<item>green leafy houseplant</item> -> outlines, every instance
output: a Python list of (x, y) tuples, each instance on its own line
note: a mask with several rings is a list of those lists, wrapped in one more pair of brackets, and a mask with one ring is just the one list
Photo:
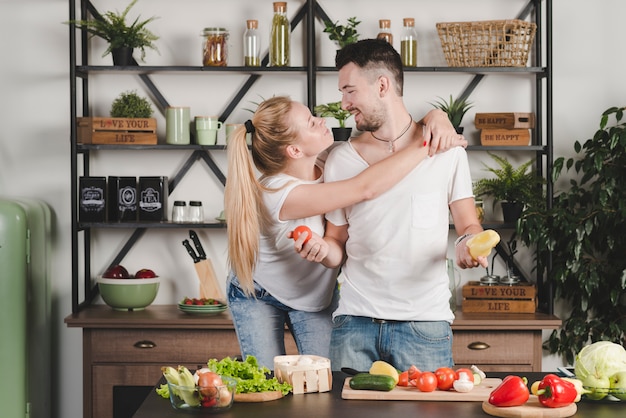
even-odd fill
[(111, 117), (128, 118), (148, 118), (152, 117), (153, 111), (152, 106), (146, 98), (140, 96), (134, 91), (128, 91), (126, 92), (122, 92), (112, 103), (110, 114)]
[(146, 28), (146, 25), (158, 17), (152, 17), (146, 20), (139, 21), (139, 15), (129, 26), (125, 21), (130, 10), (138, 0), (132, 0), (122, 13), (108, 11), (103, 15), (97, 16), (92, 20), (76, 20), (65, 23), (75, 24), (77, 28), (86, 30), (92, 37), (97, 36), (109, 42), (108, 47), (102, 56), (105, 56), (116, 49), (125, 47), (132, 48), (138, 48), (141, 52), (141, 60), (144, 61), (146, 53), (145, 49), (150, 48), (158, 52), (154, 42), (160, 38)]
[(455, 129), (460, 133), (462, 132), (461, 123), (463, 118), (466, 112), (474, 105), (465, 98), (458, 99), (454, 99), (451, 94), (448, 102), (443, 99), (444, 98), (439, 97), (440, 100), (434, 103), (431, 103), (432, 106), (440, 109), (447, 113), (448, 117), (452, 124)]
[(331, 117), (335, 118), (338, 122), (341, 128), (346, 128), (345, 123), (347, 119), (351, 116), (350, 112), (344, 109), (342, 109), (340, 101), (325, 104), (321, 104), (314, 107), (314, 111), (318, 116), (323, 117)]
[[(602, 114), (599, 127), (593, 136), (582, 144), (576, 140), (574, 147), (577, 157), (566, 159), (562, 157), (555, 160), (552, 176), (556, 182), (564, 167), (575, 172), (577, 178), (571, 179), (566, 190), (555, 194), (551, 207), (539, 207), (525, 211), (518, 225), (517, 232), (524, 245), (537, 247), (538, 273), (546, 276), (546, 281), (554, 290), (554, 296), (566, 302), (569, 316), (563, 323), (562, 329), (554, 331), (543, 346), (552, 353), (560, 353), (570, 365), (584, 345), (601, 340), (608, 340), (623, 345), (626, 337), (626, 221), (626, 189), (622, 183), (626, 173), (626, 123), (622, 121), (626, 107), (611, 107)], [(615, 117), (615, 124), (608, 124), (611, 117)]]
[(530, 160), (522, 164), (516, 168), (504, 157), (488, 152), (490, 156), (498, 165), (498, 167), (490, 167), (485, 164), (483, 164), (487, 170), (496, 176), (494, 177), (478, 179), (474, 184), (474, 193), (476, 197), (491, 196), (493, 199), (493, 205), (499, 202), (519, 203), (522, 207), (534, 207), (543, 203), (543, 197), (542, 186), (544, 182), (543, 178), (530, 169), (535, 160)]
[(356, 28), (361, 22), (356, 20), (356, 17), (349, 17), (346, 25), (340, 25), (339, 22), (325, 21), (325, 27), (323, 31), (328, 34), (330, 40), (335, 41), (340, 49), (350, 44), (357, 42), (359, 35)]

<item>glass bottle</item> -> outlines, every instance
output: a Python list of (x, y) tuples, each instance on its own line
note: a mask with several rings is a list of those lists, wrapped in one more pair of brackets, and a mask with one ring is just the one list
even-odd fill
[(258, 20), (246, 20), (246, 30), (244, 34), (244, 43), (243, 47), (244, 53), (244, 65), (249, 66), (256, 67), (260, 66), (260, 41), (258, 33)]
[(404, 26), (401, 38), (401, 56), (403, 65), (407, 67), (417, 67), (417, 48), (418, 44), (417, 39), (417, 33), (414, 26), (415, 24), (414, 18), (403, 18), (403, 24)]
[(378, 39), (382, 39), (393, 45), (393, 36), (390, 29), (391, 25), (391, 21), (387, 19), (380, 19), (379, 22), (379, 26), (380, 30), (377, 36)]
[(273, 2), (274, 14), (272, 23), (270, 39), (270, 66), (276, 66), (278, 67), (289, 66), (290, 58), (290, 24), (286, 12), (287, 2)]

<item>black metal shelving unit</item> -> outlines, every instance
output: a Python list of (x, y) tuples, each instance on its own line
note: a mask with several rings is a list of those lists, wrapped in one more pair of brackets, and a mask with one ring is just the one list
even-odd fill
[[(225, 121), (260, 77), (284, 73), (302, 73), (306, 79), (307, 103), (312, 110), (316, 103), (316, 82), (318, 74), (337, 72), (334, 67), (317, 67), (316, 62), (315, 24), (317, 19), (322, 22), (331, 19), (316, 0), (307, 0), (290, 21), (292, 30), (300, 24), (306, 24), (305, 66), (283, 68), (267, 67), (268, 57), (264, 57), (261, 67), (141, 66), (137, 64), (125, 67), (88, 65), (88, 34), (70, 25), (69, 38), (71, 177), (72, 269), (72, 311), (77, 312), (91, 303), (98, 290), (91, 282), (90, 250), (91, 230), (95, 228), (127, 228), (135, 230), (111, 263), (118, 264), (149, 228), (188, 228), (192, 225), (163, 222), (153, 223), (80, 223), (78, 217), (78, 174), (89, 175), (91, 153), (96, 152), (126, 150), (152, 150), (156, 152), (172, 150), (189, 150), (190, 154), (182, 168), (170, 178), (169, 189), (170, 194), (194, 163), (205, 163), (221, 183), (225, 184), (225, 177), (211, 156), (211, 152), (222, 151), (224, 146), (172, 145), (85, 145), (77, 143), (77, 116), (89, 116), (89, 76), (106, 73), (138, 76), (150, 93), (159, 111), (164, 114), (169, 104), (152, 80), (150, 75), (166, 73), (179, 74), (201, 73), (207, 76), (222, 73), (238, 73), (247, 75), (245, 82), (226, 104), (218, 119)], [(458, 97), (468, 97), (482, 80), (492, 74), (527, 75), (535, 80), (534, 99), (537, 129), (533, 130), (532, 145), (525, 147), (493, 147), (469, 146), (468, 151), (532, 152), (536, 156), (538, 172), (547, 178), (547, 204), (551, 205), (553, 189), (551, 178), (543, 173), (551, 173), (553, 159), (552, 130), (552, 0), (529, 0), (516, 18), (533, 20), (538, 27), (535, 37), (532, 66), (519, 68), (515, 67), (497, 68), (421, 67), (404, 69), (407, 75), (426, 75), (430, 73), (473, 74), (472, 79)], [(76, 20), (77, 5), (80, 6), (78, 19), (98, 18), (100, 14), (90, 0), (69, 0), (69, 20)], [(537, 277), (540, 311), (552, 314), (552, 290), (541, 277)], [(224, 224), (216, 223), (192, 224), (193, 228), (225, 228)], [(487, 228), (500, 229), (513, 229), (514, 225), (495, 223), (483, 225)], [(76, 61), (80, 50), (81, 62)], [(82, 167), (78, 159), (82, 155)], [(79, 294), (82, 286), (84, 295)], [(550, 259), (546, 265), (551, 268)]]

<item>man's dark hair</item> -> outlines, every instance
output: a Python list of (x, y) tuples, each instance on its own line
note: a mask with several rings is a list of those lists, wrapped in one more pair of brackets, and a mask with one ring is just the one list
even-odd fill
[(383, 68), (391, 72), (396, 82), (398, 90), (398, 94), (402, 97), (403, 81), (403, 68), (400, 54), (387, 41), (380, 39), (364, 39), (352, 44), (347, 45), (337, 52), (335, 62), (337, 70), (339, 70), (349, 63), (353, 63), (359, 67), (366, 70), (379, 68)]

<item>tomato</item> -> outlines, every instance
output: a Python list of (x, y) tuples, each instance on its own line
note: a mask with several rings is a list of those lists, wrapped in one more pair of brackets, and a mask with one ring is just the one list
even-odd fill
[(399, 373), (399, 379), (397, 384), (398, 386), (402, 386), (404, 387), (409, 386), (409, 373), (408, 371), (404, 371), (404, 372)]
[(473, 371), (467, 368), (460, 368), (455, 371), (456, 374), (455, 379), (456, 380), (460, 379), (459, 378), (459, 374), (462, 372), (465, 372), (471, 382), (474, 382), (474, 378)]
[(196, 372), (198, 375), (198, 380), (197, 384), (200, 388), (200, 392), (204, 397), (211, 398), (215, 398), (218, 390), (218, 386), (222, 386), (223, 384), (221, 377), (217, 374), (213, 372), (203, 369), (201, 369)]
[(311, 229), (307, 226), (303, 225), (300, 225), (295, 228), (292, 232), (292, 238), (297, 241), (301, 234), (305, 233), (306, 231), (307, 235), (305, 239), (304, 239), (303, 243), (305, 243), (312, 237), (312, 233)]
[(420, 374), (416, 381), (416, 385), (419, 390), (423, 392), (430, 392), (434, 391), (437, 387), (437, 378), (433, 372), (427, 371)]
[(454, 370), (448, 367), (440, 367), (435, 371), (435, 375), (437, 378), (437, 388), (441, 390), (446, 391), (452, 388), (453, 384), (456, 379), (456, 374)]

